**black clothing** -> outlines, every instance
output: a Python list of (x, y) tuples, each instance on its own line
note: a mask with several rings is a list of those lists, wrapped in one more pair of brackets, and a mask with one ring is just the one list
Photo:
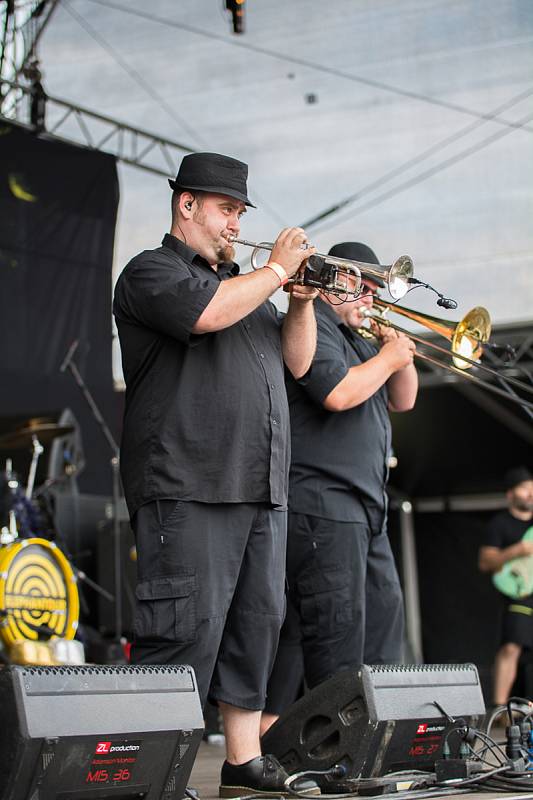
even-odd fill
[(320, 789), (315, 781), (304, 776), (293, 780), (289, 788), (287, 784), (290, 775), (273, 755), (265, 755), (254, 758), (243, 764), (235, 765), (224, 760), (221, 770), (219, 793), (219, 798), (236, 798), (249, 795), (258, 795), (268, 797), (290, 798), (295, 796), (313, 796), (320, 795)]
[[(290, 469), (287, 574), (289, 598), (298, 613), (306, 684), (312, 688), (342, 669), (354, 668), (361, 663), (391, 663), (401, 660), (404, 629), (402, 592), (386, 529), (386, 486), (391, 437), (386, 384), (358, 407), (339, 412), (326, 411), (322, 402), (346, 375), (351, 367), (361, 365), (378, 353), (375, 347), (345, 326), (329, 304), (318, 300), (315, 305), (318, 339), (315, 357), (308, 373), (296, 382), (289, 375), (286, 380), (290, 407), (292, 456)], [(278, 687), (278, 665), (286, 662), (294, 648), (294, 632), (290, 625), (283, 625), (272, 679), (269, 684), (266, 709), (279, 712), (287, 694)], [(291, 678), (297, 686), (297, 675)], [(288, 678), (281, 678), (289, 686)]]
[(271, 670), (285, 608), (284, 593), (286, 526), (286, 513), (274, 510), (265, 504), (211, 504), (168, 500), (149, 503), (142, 506), (132, 520), (138, 552), (138, 583), (136, 591), (135, 639), (131, 653), (134, 663), (189, 664), (195, 669), (202, 705), (208, 697), (242, 708), (257, 710), (263, 708), (268, 677)]
[(224, 155), (213, 153), (196, 152), (188, 155), (183, 158), (175, 181), (168, 180), (170, 187), (177, 192), (185, 190), (196, 190), (229, 196), (239, 200), (249, 206), (256, 208), (247, 197), (247, 187), (248, 167), (245, 163)]
[(127, 389), (120, 467), (137, 544), (138, 585), (136, 591), (135, 639), (131, 653), (134, 663), (188, 663), (194, 667), (203, 703), (208, 696), (242, 708), (262, 709), (284, 610), (284, 567), (286, 536), (286, 512), (272, 510), (286, 506), (290, 441), (278, 312), (268, 301), (240, 321), (221, 331), (196, 336), (191, 330), (223, 281), (239, 273), (236, 264), (221, 264), (215, 272), (203, 258), (169, 234), (158, 249), (141, 253), (128, 264), (117, 282), (114, 303)]
[(515, 517), (507, 510), (503, 510), (492, 517), (487, 526), (484, 545), (504, 549), (515, 544), (521, 540), (528, 528), (533, 526), (533, 519), (528, 521), (520, 520)]
[(393, 663), (399, 660), (403, 643), (403, 605), (401, 588), (388, 537), (385, 533), (373, 535), (367, 523), (341, 522), (290, 512), (287, 551), (287, 572), (290, 598), (300, 613), (300, 617), (306, 682), (310, 689), (342, 670), (361, 664)]
[(529, 649), (533, 647), (533, 594), (516, 600), (507, 600), (503, 616), (500, 645), (511, 643), (520, 645), (524, 648)]
[[(506, 598), (502, 624), (500, 645), (511, 643), (520, 645), (525, 648), (531, 648), (533, 644), (533, 594), (515, 600)], [(533, 520), (526, 521), (517, 519), (507, 509), (493, 516), (487, 526), (484, 545), (504, 549), (517, 543), (521, 540), (528, 529), (533, 526)]]
[(288, 413), (280, 341), (280, 315), (270, 302), (264, 303), (241, 321), (219, 332), (194, 335), (191, 329), (213, 297), (221, 281), (230, 279), (240, 271), (236, 264), (221, 264), (216, 273), (200, 255), (167, 233), (160, 248), (143, 252), (130, 261), (117, 281), (113, 307), (119, 333), (126, 386), (126, 406), (121, 449), (121, 472), (130, 515), (146, 502), (166, 498), (213, 503), (263, 502), (286, 507), (289, 452)]
[(304, 694), (304, 665), (299, 616), (288, 594), (286, 594), (286, 612), (282, 627), (283, 637), (280, 641), (276, 658), (268, 683), (268, 691), (264, 710), (271, 714), (280, 715), (294, 702)]
[(387, 504), (385, 489), (388, 473), (387, 461), (391, 445), (391, 427), (388, 412), (388, 393), (385, 385), (365, 402), (354, 408), (341, 412), (329, 412), (322, 405), (325, 398), (345, 376), (350, 368), (364, 363), (378, 352), (374, 346), (344, 325), (334, 311), (326, 302), (316, 301), (315, 306), (318, 330), (317, 350), (310, 370), (298, 382), (288, 375), (287, 386), (291, 416), (291, 431), (290, 510), (339, 521), (351, 521), (369, 524), (374, 533), (379, 533), (385, 524)]

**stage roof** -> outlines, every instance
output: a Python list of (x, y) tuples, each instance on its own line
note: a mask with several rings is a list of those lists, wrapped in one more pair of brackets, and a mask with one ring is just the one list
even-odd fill
[[(417, 274), (460, 303), (454, 318), (478, 304), (488, 307), (495, 322), (524, 322), (532, 318), (533, 188), (533, 6), (529, 0), (485, 4), (475, 0), (299, 0), (245, 3), (246, 33), (235, 35), (223, 0), (127, 0), (69, 0), (58, 5), (43, 36), (40, 53), (45, 89), (52, 94), (198, 149), (225, 152), (250, 164), (249, 190), (259, 209), (246, 215), (241, 232), (247, 239), (270, 240), (282, 226), (305, 223), (339, 205), (339, 209), (308, 227), (310, 237), (322, 252), (338, 241), (353, 239), (370, 243), (385, 264), (404, 252), (413, 257)], [(122, 199), (115, 256), (116, 272), (138, 250), (157, 245), (169, 224), (169, 192), (165, 179), (124, 165), (120, 169)], [(437, 314), (434, 295), (417, 289), (407, 304)]]

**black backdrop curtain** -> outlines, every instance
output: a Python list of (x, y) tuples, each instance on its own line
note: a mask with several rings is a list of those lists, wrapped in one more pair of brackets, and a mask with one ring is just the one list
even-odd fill
[[(109, 493), (111, 488), (110, 451), (84, 399), (69, 372), (60, 373), (59, 368), (70, 344), (76, 339), (80, 340), (75, 362), (115, 436), (119, 427), (119, 411), (112, 380), (111, 275), (115, 225), (119, 194), (115, 158), (102, 153), (41, 137), (14, 125), (2, 124), (0, 131), (0, 293), (1, 376), (0, 407), (1, 431), (12, 429), (19, 420), (34, 416), (55, 415), (66, 407), (71, 408), (80, 424), (84, 444), (86, 465), (80, 479), (80, 487), (85, 492)], [(12, 452), (16, 465), (23, 458)]]

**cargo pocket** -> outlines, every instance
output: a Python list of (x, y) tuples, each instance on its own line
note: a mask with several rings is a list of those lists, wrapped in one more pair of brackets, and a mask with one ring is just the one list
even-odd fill
[(136, 613), (134, 627), (135, 636), (142, 639), (171, 641), (182, 644), (194, 642), (196, 638), (196, 576), (191, 574), (169, 578), (163, 577), (141, 582), (136, 586)]
[(353, 605), (350, 587), (350, 574), (346, 569), (338, 568), (332, 568), (327, 570), (318, 570), (308, 571), (298, 579), (297, 586), (300, 597), (300, 610), (303, 634), (307, 636), (314, 636), (319, 632), (332, 634), (353, 621)]

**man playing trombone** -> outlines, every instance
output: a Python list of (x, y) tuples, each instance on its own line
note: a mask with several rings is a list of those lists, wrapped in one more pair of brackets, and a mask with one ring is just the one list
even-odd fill
[[(363, 291), (359, 299), (348, 303), (333, 295), (321, 294), (315, 305), (317, 321), (317, 348), (310, 370), (300, 379), (287, 378), (291, 423), (292, 460), (290, 473), (287, 571), (289, 594), (299, 618), (306, 684), (310, 689), (339, 671), (362, 664), (397, 662), (402, 658), (403, 610), (402, 594), (386, 530), (387, 509), (386, 488), (391, 441), (389, 410), (403, 412), (413, 408), (419, 383), (413, 361), (415, 345), (407, 336), (371, 322), (376, 339), (372, 343), (357, 332), (372, 306), (374, 294), (383, 283), (378, 276), (362, 272)], [(334, 245), (329, 254), (338, 257), (379, 264), (374, 252), (364, 244), (350, 242)], [(263, 730), (284, 710), (276, 705), (276, 687), (272, 687), (263, 721)], [(277, 657), (283, 658), (284, 632)]]

